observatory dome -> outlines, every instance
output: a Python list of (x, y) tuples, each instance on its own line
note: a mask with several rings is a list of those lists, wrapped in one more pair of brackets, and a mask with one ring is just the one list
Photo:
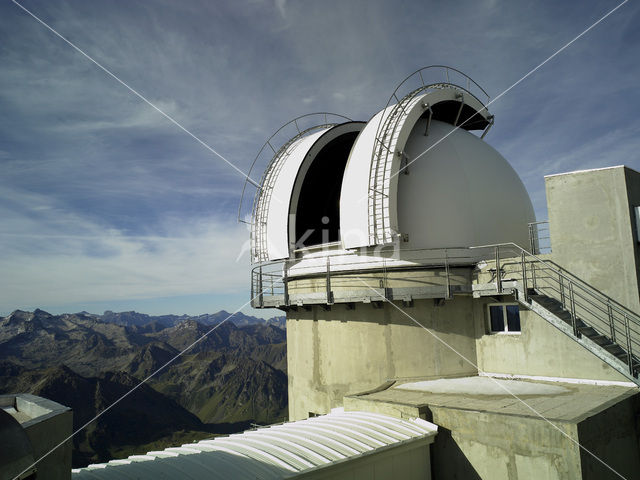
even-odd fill
[(462, 247), (511, 242), (524, 246), (528, 244), (528, 223), (535, 221), (534, 211), (525, 187), (517, 174), (508, 162), (491, 146), (471, 133), (447, 123), (435, 120), (431, 122), (429, 135), (425, 137), (426, 119), (420, 119), (414, 127), (404, 148), (407, 157), (415, 160), (398, 175), (398, 230), (404, 235), (406, 248), (418, 249)]
[[(308, 128), (300, 128), (300, 117), (293, 121), (297, 133), (277, 150), (267, 141), (274, 154), (266, 169), (254, 199), (252, 218), (252, 259), (257, 262), (293, 259), (316, 254), (319, 249), (355, 253), (356, 249), (393, 245), (407, 256), (408, 251), (461, 248), (511, 242), (528, 247), (528, 223), (536, 221), (533, 208), (523, 183), (508, 162), (482, 139), (494, 121), (482, 100), (469, 89), (477, 84), (465, 76), (466, 88), (450, 82), (448, 69), (446, 82), (424, 83), (423, 70), (419, 71), (422, 85), (399, 98), (397, 88), (386, 106), (367, 122), (341, 121), (334, 123), (323, 122)], [(470, 131), (483, 131), (482, 135), (474, 135)]]

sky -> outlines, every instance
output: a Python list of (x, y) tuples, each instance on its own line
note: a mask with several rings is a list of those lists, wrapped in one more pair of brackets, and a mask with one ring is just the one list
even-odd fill
[[(40, 307), (53, 313), (137, 310), (149, 314), (201, 314), (226, 309), (269, 317), (279, 312), (248, 309), (250, 264), (247, 252), (248, 229), (236, 219), (244, 177), (215, 153), (246, 173), (263, 142), (281, 125), (302, 114), (324, 110), (365, 121), (384, 106), (393, 90), (408, 75), (426, 65), (445, 64), (464, 71), (495, 98), (621, 2), (608, 0), (556, 1), (507, 1), (239, 0), (233, 1), (161, 0), (100, 2), (95, 0), (24, 0), (19, 3), (113, 74), (109, 75), (11, 1), (0, 2), (0, 314)], [(640, 6), (629, 2), (490, 105), (496, 123), (484, 139), (505, 156), (523, 180), (540, 221), (547, 219), (543, 175), (623, 164), (640, 171), (640, 62)], [(188, 134), (118, 82), (125, 83), (186, 129)]]

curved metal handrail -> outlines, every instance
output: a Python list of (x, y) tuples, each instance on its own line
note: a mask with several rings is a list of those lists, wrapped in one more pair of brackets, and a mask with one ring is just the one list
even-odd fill
[[(259, 184), (257, 184), (249, 180), (249, 178), (260, 157), (267, 147), (272, 149), (274, 156), (286, 145), (298, 138), (319, 129), (337, 125), (338, 123), (328, 122), (329, 117), (337, 117), (346, 121), (353, 121), (349, 117), (329, 112), (315, 112), (299, 116), (287, 122), (281, 126), (267, 139), (258, 152), (251, 164), (244, 182), (238, 208), (237, 221), (245, 223), (241, 218), (245, 192), (248, 184), (254, 186), (257, 190), (261, 189), (265, 174), (269, 168), (269, 163), (263, 172)], [(277, 145), (277, 148), (272, 145), (271, 141), (282, 131), (290, 125), (295, 125), (297, 132), (293, 138), (289, 138), (284, 145)], [(301, 131), (297, 121), (314, 116), (322, 116), (324, 119), (324, 123), (316, 124)]]
[[(418, 75), (423, 86), (414, 89), (408, 93), (402, 96), (402, 101), (410, 97), (412, 98), (428, 88), (438, 85), (450, 85), (465, 91), (476, 99), (480, 103), (484, 106), (489, 102), (490, 97), (486, 91), (476, 82), (470, 77), (458, 69), (444, 65), (431, 65), (420, 68), (403, 79), (390, 96), (383, 110), (387, 109), (392, 103), (395, 100), (398, 105), (402, 102), (398, 95), (399, 90), (412, 78)], [(430, 83), (425, 83), (422, 72), (432, 69), (443, 69), (445, 73), (445, 81)], [(452, 82), (451, 83), (448, 72), (453, 71), (466, 79), (467, 83), (467, 88)], [(478, 88), (486, 98), (485, 102), (481, 100), (469, 90), (471, 84)], [(381, 116), (376, 131), (376, 140), (378, 139), (382, 124), (383, 116)]]
[[(476, 82), (470, 77), (463, 72), (450, 66), (442, 65), (431, 65), (420, 68), (403, 79), (394, 91), (386, 105), (389, 106), (394, 96), (397, 101), (397, 93), (404, 84), (417, 74), (420, 78), (422, 85), (427, 87), (431, 85), (444, 84), (449, 84), (464, 89), (481, 103), (484, 105), (490, 100), (489, 94)], [(432, 69), (442, 69), (445, 73), (445, 77), (443, 82), (438, 82), (429, 84), (425, 83), (422, 72)], [(464, 87), (455, 83), (452, 83), (449, 77), (449, 71), (455, 72), (465, 78), (467, 82), (467, 87)], [(486, 98), (484, 102), (471, 92), (471, 84), (478, 88)]]
[(330, 256), (322, 259), (323, 265), (312, 266), (318, 271), (308, 272), (298, 272), (290, 276), (291, 271), (289, 265), (295, 264), (295, 259), (284, 259), (260, 262), (251, 269), (251, 293), (252, 303), (258, 298), (257, 304), (262, 307), (263, 297), (278, 295), (288, 297), (287, 283), (292, 279), (299, 280), (310, 278), (327, 277), (327, 298), (331, 298), (331, 285), (340, 279), (355, 273), (377, 274), (382, 273), (385, 283), (387, 275), (391, 272), (407, 271), (426, 268), (433, 269), (443, 269), (446, 273), (446, 288), (449, 289), (449, 269), (461, 266), (470, 267), (477, 261), (464, 254), (470, 251), (469, 247), (449, 247), (447, 248), (429, 248), (403, 249), (402, 253), (408, 253), (425, 252), (425, 255), (415, 258), (400, 259), (414, 264), (400, 265), (389, 265), (389, 258), (379, 258), (375, 260), (368, 261), (368, 266), (364, 267), (361, 262), (342, 262), (331, 265)]

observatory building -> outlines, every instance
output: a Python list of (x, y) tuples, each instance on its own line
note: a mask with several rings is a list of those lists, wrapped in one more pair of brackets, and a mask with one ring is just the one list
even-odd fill
[[(637, 394), (640, 342), (637, 209), (640, 204), (640, 174), (623, 166), (546, 177), (549, 222), (537, 222), (527, 191), (511, 165), (483, 139), (495, 120), (487, 109), (489, 97), (471, 78), (450, 67), (427, 67), (406, 78), (392, 94), (386, 106), (365, 123), (322, 113), (296, 118), (267, 141), (253, 164), (258, 165), (265, 151), (269, 159), (256, 191), (251, 214), (253, 307), (286, 310), (290, 419), (297, 420), (328, 413), (335, 407), (378, 412), (402, 418), (421, 417), (440, 426), (433, 447), (434, 478), (529, 478), (532, 471), (546, 472), (544, 478), (604, 478), (617, 472), (630, 479), (640, 475)], [(588, 445), (593, 456), (576, 445)]]
[(507, 160), (483, 140), (495, 121), (487, 109), (490, 97), (472, 79), (451, 67), (425, 67), (406, 78), (390, 96), (386, 106), (365, 122), (327, 113), (305, 115), (287, 123), (265, 142), (251, 169), (264, 169), (260, 182), (247, 181), (243, 197), (255, 186), (253, 205), (241, 202), (238, 216), (251, 224), (252, 306), (286, 311), (290, 423), (76, 470), (73, 478), (155, 478), (162, 473), (180, 472), (181, 478), (254, 478), (497, 479), (640, 478), (640, 379), (640, 305), (638, 265), (640, 260), (640, 174), (623, 166), (546, 176), (549, 222), (537, 222), (525, 186)]

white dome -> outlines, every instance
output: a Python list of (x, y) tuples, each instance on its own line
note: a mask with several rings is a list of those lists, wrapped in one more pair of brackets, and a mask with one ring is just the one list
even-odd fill
[(498, 243), (513, 242), (525, 247), (528, 245), (528, 223), (535, 221), (534, 210), (524, 185), (509, 163), (493, 148), (478, 137), (462, 129), (457, 129), (450, 124), (433, 120), (430, 126), (429, 135), (425, 137), (426, 119), (421, 119), (415, 125), (405, 146), (404, 152), (410, 160), (428, 151), (408, 166), (408, 174), (398, 174), (397, 202), (398, 228), (401, 234), (408, 234), (408, 242), (403, 244), (403, 248), (442, 248), (475, 246)]
[[(347, 122), (337, 125), (320, 125), (318, 130), (306, 136), (301, 132), (277, 152), (267, 168), (254, 203), (252, 226), (252, 251), (254, 261), (275, 260), (294, 257), (298, 253), (329, 247), (346, 251), (395, 244), (408, 255), (414, 250), (466, 247), (513, 242), (526, 248), (528, 244), (528, 223), (535, 221), (534, 211), (525, 188), (515, 171), (497, 151), (466, 129), (487, 131), (493, 120), (479, 100), (464, 90), (452, 85), (435, 85), (422, 88), (380, 111), (367, 122)], [(403, 168), (408, 163), (408, 174)]]

